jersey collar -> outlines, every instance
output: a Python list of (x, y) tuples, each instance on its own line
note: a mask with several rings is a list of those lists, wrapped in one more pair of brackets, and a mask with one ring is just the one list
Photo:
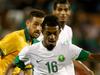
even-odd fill
[(30, 41), (31, 39), (29, 32), (27, 28), (24, 29), (24, 30), (26, 41)]
[(27, 28), (24, 29), (24, 30), (26, 41), (31, 43), (31, 44), (39, 42), (40, 41), (35, 38), (31, 38), (29, 32)]

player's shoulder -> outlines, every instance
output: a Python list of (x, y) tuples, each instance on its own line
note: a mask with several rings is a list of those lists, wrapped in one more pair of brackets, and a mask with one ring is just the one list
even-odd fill
[(24, 29), (19, 30), (15, 31), (16, 33), (20, 33), (24, 32)]
[(1, 38), (2, 41), (14, 38), (16, 38), (16, 31), (13, 31), (13, 32), (6, 34), (2, 40)]
[(66, 25), (65, 25), (64, 29), (67, 30), (72, 30), (72, 28), (70, 26)]
[(12, 33), (15, 33), (19, 35), (23, 35), (24, 33), (24, 29), (20, 29), (22, 30), (18, 30)]
[(64, 31), (67, 32), (69, 34), (70, 38), (72, 38), (73, 32), (72, 33), (72, 28), (70, 26), (66, 25), (65, 24)]
[(25, 36), (24, 31), (24, 29), (20, 30), (18, 30), (13, 32), (10, 34), (9, 35), (10, 37), (21, 38), (19, 37), (24, 37)]
[(14, 36), (18, 34), (20, 34), (24, 32), (24, 30), (16, 30), (18, 31), (14, 31), (6, 35), (7, 36)]

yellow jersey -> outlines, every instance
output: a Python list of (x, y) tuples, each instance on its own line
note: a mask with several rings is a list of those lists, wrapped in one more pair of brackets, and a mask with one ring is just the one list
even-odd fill
[(15, 31), (6, 35), (3, 39), (0, 40), (0, 48), (2, 51), (4, 55), (2, 59), (2, 57), (0, 57), (0, 75), (5, 75), (5, 73), (8, 67), (13, 61), (22, 48), (26, 46), (27, 44), (28, 46), (29, 36), (27, 33), (29, 33), (25, 30), (23, 29), (21, 30)]

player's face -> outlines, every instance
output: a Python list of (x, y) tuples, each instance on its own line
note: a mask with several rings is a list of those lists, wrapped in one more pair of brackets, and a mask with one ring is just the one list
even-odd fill
[(52, 27), (48, 26), (45, 26), (45, 29), (43, 30), (44, 40), (45, 41), (43, 41), (45, 45), (48, 50), (52, 50), (56, 45), (56, 43), (58, 39), (60, 31), (59, 27), (57, 26)]
[(28, 21), (27, 26), (27, 27), (29, 30), (30, 36), (33, 38), (38, 38), (40, 36), (41, 30), (41, 25), (44, 19), (44, 18), (37, 17), (33, 17), (32, 19)]
[(58, 17), (60, 21), (62, 21), (66, 22), (69, 18), (71, 14), (71, 11), (69, 9), (69, 5), (67, 4), (57, 4), (56, 8), (57, 9), (53, 10), (53, 14), (57, 16)]

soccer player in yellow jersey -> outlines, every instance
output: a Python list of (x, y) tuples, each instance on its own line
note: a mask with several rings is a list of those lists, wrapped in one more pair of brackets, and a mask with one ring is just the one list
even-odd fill
[[(41, 29), (41, 25), (44, 19), (45, 14), (44, 13), (43, 11), (35, 9), (33, 9), (28, 16), (27, 20), (25, 21), (26, 27), (26, 28), (21, 30), (15, 31), (6, 35), (3, 39), (0, 40), (0, 75), (5, 75), (6, 71), (8, 67), (13, 61), (16, 56), (24, 46), (28, 45), (30, 42), (30, 44), (38, 41), (36, 39), (34, 42), (33, 38), (35, 39), (39, 37), (40, 35)], [(10, 73), (9, 75), (11, 75)]]

